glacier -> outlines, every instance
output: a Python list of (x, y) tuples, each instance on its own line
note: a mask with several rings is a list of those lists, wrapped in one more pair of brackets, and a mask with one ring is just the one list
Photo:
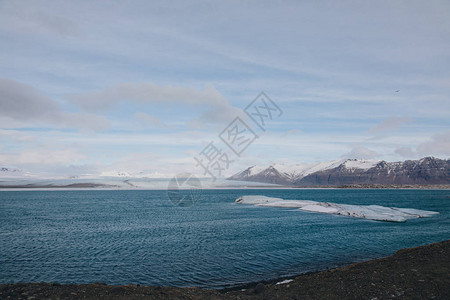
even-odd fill
[(429, 217), (440, 213), (437, 212), (407, 208), (386, 207), (378, 205), (358, 205), (340, 204), (328, 202), (320, 202), (308, 200), (287, 200), (280, 198), (276, 198), (264, 196), (253, 196), (242, 196), (236, 199), (234, 203), (246, 204), (250, 204), (258, 206), (276, 207), (293, 208), (297, 208), (303, 211), (323, 213), (347, 216), (377, 221), (396, 222), (405, 222), (409, 219)]

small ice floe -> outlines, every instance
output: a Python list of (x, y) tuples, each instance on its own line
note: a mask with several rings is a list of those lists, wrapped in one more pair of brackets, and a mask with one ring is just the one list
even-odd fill
[(280, 285), (289, 283), (293, 281), (293, 279), (287, 279), (276, 283), (276, 285)]
[(396, 222), (404, 222), (409, 219), (417, 218), (430, 217), (439, 213), (437, 212), (406, 208), (387, 207), (376, 205), (365, 205), (367, 206), (357, 205), (339, 204), (328, 202), (321, 202), (306, 200), (286, 200), (279, 198), (275, 198), (263, 196), (243, 196), (236, 199), (235, 203), (250, 204), (260, 206), (295, 208), (305, 211), (340, 215), (379, 221)]

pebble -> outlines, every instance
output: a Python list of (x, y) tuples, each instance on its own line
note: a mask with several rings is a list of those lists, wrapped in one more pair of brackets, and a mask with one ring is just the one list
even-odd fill
[(264, 284), (260, 283), (258, 283), (254, 289), (254, 292), (257, 294), (264, 292), (266, 290), (266, 286)]

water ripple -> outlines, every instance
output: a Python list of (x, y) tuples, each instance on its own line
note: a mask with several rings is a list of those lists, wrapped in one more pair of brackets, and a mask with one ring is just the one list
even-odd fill
[[(85, 283), (101, 281), (111, 284), (138, 283), (152, 285), (188, 286), (194, 285), (208, 288), (227, 287), (237, 284), (295, 274), (391, 254), (398, 249), (450, 238), (450, 205), (447, 191), (424, 191), (292, 190), (266, 190), (258, 191), (220, 190), (216, 191), (204, 191), (204, 201), (192, 207), (182, 208), (172, 206), (163, 191), (54, 191), (0, 192), (0, 282), (43, 281), (66, 283)], [(412, 220), (402, 224), (381, 223), (335, 216), (294, 211), (289, 209), (250, 207), (235, 205), (234, 200), (245, 192), (289, 199), (307, 199), (352, 204), (377, 204), (385, 206), (410, 207), (441, 212), (439, 216), (428, 219)]]

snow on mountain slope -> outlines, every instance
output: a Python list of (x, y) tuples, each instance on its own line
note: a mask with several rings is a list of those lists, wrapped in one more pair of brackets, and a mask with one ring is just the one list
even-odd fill
[(0, 178), (15, 178), (30, 177), (31, 175), (31, 174), (27, 172), (23, 172), (22, 170), (12, 168), (4, 167), (0, 167)]
[(377, 165), (380, 161), (372, 160), (362, 160), (352, 159), (348, 159), (342, 164), (348, 169), (360, 169), (367, 170)]
[(277, 176), (278, 178), (273, 179), (272, 182), (279, 181), (293, 182), (313, 173), (335, 168), (342, 165), (349, 169), (367, 169), (377, 164), (379, 161), (374, 161), (351, 159), (339, 159), (334, 161), (316, 163), (314, 164), (296, 164), (292, 165), (280, 164), (274, 164), (267, 166), (252, 166), (245, 170), (230, 177), (229, 179), (236, 180), (246, 180), (253, 181), (262, 180), (266, 179), (270, 176)]
[(337, 159), (339, 160), (335, 160), (327, 162), (323, 162), (311, 165), (311, 166), (303, 171), (302, 176), (303, 177), (316, 172), (325, 170), (332, 169), (337, 167), (346, 161), (346, 159)]
[(260, 166), (254, 165), (256, 166), (253, 166), (248, 169), (249, 171), (248, 175), (250, 176), (255, 175), (261, 172), (269, 167), (268, 165), (266, 166)]
[(306, 165), (283, 165), (275, 164), (266, 168), (255, 166), (243, 172), (238, 173), (227, 179), (237, 180), (281, 184), (301, 186), (334, 186), (358, 184), (384, 184), (389, 185), (422, 184), (450, 184), (450, 160), (431, 157), (426, 157), (419, 160), (408, 160), (400, 162), (391, 162), (371, 160), (353, 159), (340, 159), (332, 161)]
[(101, 177), (131, 177), (130, 173), (121, 171), (105, 171), (100, 174)]
[(312, 165), (308, 164), (296, 164), (292, 165), (280, 164), (273, 164), (272, 167), (273, 167), (281, 173), (285, 174), (287, 177), (293, 180), (304, 176), (304, 170), (310, 167)]

